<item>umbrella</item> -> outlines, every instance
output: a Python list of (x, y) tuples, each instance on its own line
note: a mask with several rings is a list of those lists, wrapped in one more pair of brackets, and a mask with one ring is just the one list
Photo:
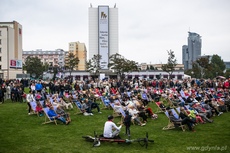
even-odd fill
[(227, 79), (223, 76), (217, 76), (216, 79)]

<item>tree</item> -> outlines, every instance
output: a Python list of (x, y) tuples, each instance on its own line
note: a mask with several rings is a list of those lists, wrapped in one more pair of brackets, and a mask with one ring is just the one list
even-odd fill
[(195, 77), (198, 78), (214, 78), (218, 75), (224, 75), (225, 65), (223, 61), (220, 56), (216, 55), (213, 55), (210, 61), (210, 56), (203, 57), (199, 58), (193, 63), (193, 67), (190, 72), (193, 72)]
[(79, 58), (75, 56), (72, 52), (69, 52), (68, 56), (65, 62), (65, 66), (68, 70), (69, 68), (70, 75), (71, 77), (71, 74), (75, 67), (76, 69), (77, 67), (79, 62)]
[(91, 72), (89, 73), (94, 73), (95, 77), (96, 76), (98, 75), (101, 68), (99, 63), (101, 58), (102, 58), (102, 56), (98, 54), (96, 55), (94, 55), (92, 59), (91, 59), (86, 63), (86, 67), (87, 71)]
[(215, 75), (223, 75), (224, 73), (224, 71), (226, 67), (223, 60), (222, 61), (221, 57), (216, 54), (212, 56), (211, 62), (212, 72), (216, 72), (214, 73), (213, 74), (213, 78), (217, 76)]
[(139, 71), (138, 66), (137, 67), (138, 63), (137, 62), (130, 60), (129, 60), (125, 58), (121, 55), (117, 53), (115, 54), (114, 54), (109, 57), (110, 61), (108, 65), (108, 67), (116, 72), (118, 76), (118, 78), (123, 79), (125, 78), (123, 77), (125, 72), (130, 73), (128, 72), (135, 71)]
[(226, 78), (230, 78), (230, 69), (227, 69), (224, 75)]
[(35, 74), (35, 78), (37, 78), (41, 76), (42, 76), (44, 69), (43, 65), (41, 61), (38, 57), (34, 57), (28, 56), (25, 60), (25, 62), (23, 68), (24, 69), (32, 76), (32, 74)]
[(50, 65), (48, 64), (50, 63), (45, 62), (43, 65), (43, 69), (44, 71), (48, 71)]
[(154, 70), (154, 68), (151, 64), (150, 66), (150, 70)]
[(168, 52), (167, 50), (168, 56), (168, 60), (167, 64), (163, 64), (162, 66), (162, 70), (168, 73), (169, 73), (169, 77), (172, 78), (172, 74), (175, 69), (175, 68), (177, 64), (177, 59), (175, 59), (175, 56), (174, 51), (170, 50)]

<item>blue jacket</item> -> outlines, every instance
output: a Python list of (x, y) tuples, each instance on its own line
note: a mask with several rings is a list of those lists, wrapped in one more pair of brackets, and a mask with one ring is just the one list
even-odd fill
[(35, 86), (35, 90), (42, 90), (42, 88), (43, 88), (41, 83), (37, 83)]
[(48, 115), (50, 118), (57, 117), (57, 115), (55, 111), (50, 109), (49, 108)]

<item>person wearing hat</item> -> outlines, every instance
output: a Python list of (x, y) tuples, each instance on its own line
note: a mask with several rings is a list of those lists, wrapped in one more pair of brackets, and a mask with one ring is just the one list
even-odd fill
[(116, 125), (113, 121), (114, 117), (111, 115), (109, 115), (108, 118), (109, 119), (105, 122), (104, 127), (103, 137), (107, 138), (111, 138), (120, 137), (117, 135), (119, 135), (121, 127), (123, 126), (121, 124), (118, 128)]

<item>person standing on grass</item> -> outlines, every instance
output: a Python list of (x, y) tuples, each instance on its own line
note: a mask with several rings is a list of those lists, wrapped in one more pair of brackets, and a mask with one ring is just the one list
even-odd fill
[(4, 92), (1, 85), (0, 86), (0, 103), (4, 103), (4, 97), (3, 99), (4, 95)]
[(124, 122), (123, 122), (126, 128), (126, 135), (130, 136), (130, 132), (131, 120), (132, 116), (128, 114), (130, 113), (127, 111), (125, 113), (126, 115), (124, 119)]
[(31, 107), (30, 102), (36, 101), (35, 100), (33, 95), (33, 91), (31, 90), (30, 90), (26, 97), (26, 99), (28, 107), (28, 115), (30, 115), (31, 111)]
[(42, 83), (41, 85), (41, 80), (38, 80), (40, 81), (36, 83), (35, 88), (35, 89), (37, 92), (41, 92), (43, 88)]

